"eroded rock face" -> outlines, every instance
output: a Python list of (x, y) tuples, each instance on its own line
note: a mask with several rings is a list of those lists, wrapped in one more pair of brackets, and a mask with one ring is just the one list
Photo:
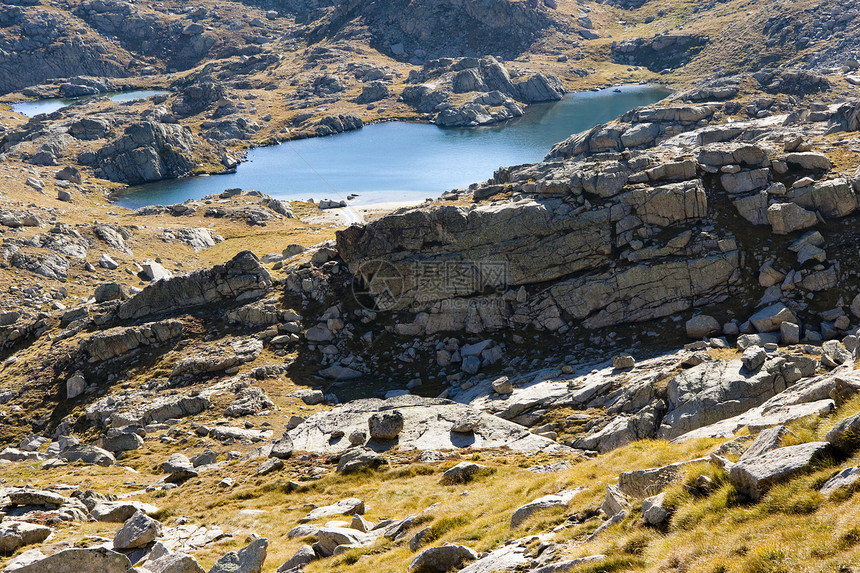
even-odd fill
[(669, 382), (668, 395), (669, 411), (661, 423), (658, 436), (664, 439), (671, 439), (695, 429), (742, 413), (763, 403), (803, 377), (814, 374), (817, 361), (803, 357), (781, 357), (768, 362), (755, 374), (748, 373), (741, 360), (711, 362), (702, 364), (678, 375)]
[(5, 93), (39, 84), (46, 79), (82, 75), (122, 77), (128, 75), (129, 54), (111, 49), (110, 42), (100, 39), (91, 39), (87, 42), (74, 41), (79, 25), (71, 15), (58, 11), (46, 11), (34, 6), (15, 6), (7, 3), (0, 8), (0, 26), (13, 33), (2, 42), (2, 48), (7, 55), (0, 64), (0, 93)]
[(709, 41), (708, 37), (689, 34), (665, 34), (648, 38), (634, 38), (619, 42), (613, 50), (612, 58), (615, 62), (630, 65), (643, 65), (654, 71), (660, 71), (667, 68), (674, 68), (681, 65), (703, 48)]
[[(338, 234), (338, 251), (353, 272), (364, 277), (373, 290), (374, 276), (367, 273), (367, 261), (383, 259), (391, 264), (403, 279), (394, 286), (393, 307), (431, 311), (420, 326), (426, 333), (463, 329), (476, 332), (529, 324), (555, 331), (565, 325), (564, 316), (592, 327), (647, 320), (691, 308), (693, 304), (724, 299), (737, 279), (739, 261), (734, 242), (708, 240), (684, 235), (652, 249), (632, 252), (623, 263), (608, 271), (597, 270), (611, 261), (614, 250), (633, 242), (633, 229), (640, 224), (665, 227), (702, 220), (707, 214), (707, 200), (701, 184), (694, 181), (632, 189), (620, 194), (628, 180), (629, 169), (617, 163), (562, 172), (574, 177), (558, 184), (559, 193), (573, 193), (584, 206), (576, 208), (566, 200), (538, 197), (472, 207), (444, 207), (408, 211), (385, 217), (367, 226), (350, 228)], [(487, 287), (510, 288), (553, 282), (522, 302), (509, 299), (501, 301), (480, 300), (480, 312), (475, 300), (458, 302), (459, 312), (446, 311), (447, 303), (434, 308), (433, 303), (478, 295)], [(421, 275), (424, 268), (458, 264), (471, 280), (438, 286)], [(605, 200), (586, 207), (584, 194), (597, 194)]]
[(145, 121), (128, 127), (124, 135), (99, 150), (96, 161), (102, 176), (111, 180), (134, 184), (186, 175), (194, 166), (194, 162), (189, 158), (195, 144), (190, 128), (172, 124)]
[(179, 320), (167, 320), (165, 321), (149, 323), (138, 327), (118, 328), (97, 333), (81, 342), (80, 351), (86, 355), (89, 363), (98, 363), (125, 356), (139, 348), (163, 344), (178, 338), (184, 333), (184, 326)]
[[(418, 49), (432, 57), (454, 56), (466, 53), (513, 55), (518, 53), (532, 42), (552, 21), (551, 11), (542, 3), (523, 3), (506, 0), (494, 0), (481, 5), (463, 4), (448, 0), (437, 2), (426, 0), (415, 2), (398, 0), (384, 5), (366, 7), (361, 13), (363, 22), (374, 35), (378, 45), (389, 44), (388, 51), (396, 57), (406, 59)], [(302, 12), (308, 9), (305, 3), (297, 3)], [(331, 24), (338, 25), (338, 19)]]
[(223, 301), (231, 301), (243, 295), (249, 296), (256, 292), (263, 294), (271, 287), (271, 277), (255, 255), (249, 251), (243, 251), (225, 264), (156, 282), (122, 304), (117, 311), (117, 316), (122, 320), (137, 319)]

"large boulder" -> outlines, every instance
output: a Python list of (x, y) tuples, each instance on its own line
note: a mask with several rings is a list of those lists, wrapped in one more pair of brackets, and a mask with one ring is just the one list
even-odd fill
[(103, 438), (101, 444), (105, 450), (115, 453), (139, 449), (144, 445), (144, 439), (137, 434), (132, 432), (125, 432)]
[(389, 96), (390, 95), (390, 91), (387, 85), (381, 81), (374, 81), (367, 84), (365, 84), (360, 95), (356, 98), (355, 102), (361, 104), (366, 104), (379, 101)]
[(118, 501), (109, 501), (101, 500), (91, 504), (90, 511), (91, 516), (97, 521), (121, 523), (126, 521), (139, 511), (145, 514), (152, 514), (156, 513), (160, 510), (155, 506), (137, 501), (128, 500)]
[(250, 544), (236, 552), (231, 551), (218, 560), (209, 571), (208, 573), (261, 573), (263, 565), (267, 555), (268, 541), (266, 538), (260, 538), (251, 542)]
[(383, 456), (368, 448), (359, 447), (348, 450), (341, 456), (336, 469), (337, 473), (348, 474), (358, 472), (367, 469), (376, 469), (388, 465), (387, 460)]
[(661, 493), (657, 495), (647, 498), (643, 501), (641, 509), (643, 516), (647, 522), (653, 525), (661, 525), (669, 516), (669, 512), (664, 506), (666, 493)]
[(780, 330), (780, 325), (784, 322), (799, 324), (795, 314), (782, 303), (777, 303), (763, 309), (750, 317), (750, 321), (755, 328), (760, 332), (774, 332)]
[(403, 414), (397, 410), (384, 412), (371, 415), (368, 421), (370, 436), (373, 439), (391, 440), (396, 439), (403, 428), (404, 422)]
[(94, 548), (92, 549), (66, 549), (50, 556), (14, 570), (17, 573), (78, 573), (87, 572), (110, 573), (127, 573), (131, 567), (131, 562), (125, 555), (103, 548)]
[(205, 573), (205, 571), (193, 556), (183, 553), (171, 553), (169, 552), (154, 559), (150, 558), (144, 564), (146, 573)]
[(555, 508), (566, 508), (568, 503), (580, 490), (577, 489), (544, 496), (534, 500), (516, 509), (512, 515), (510, 523), (511, 529), (516, 528), (526, 520), (536, 513)]
[(723, 174), (720, 179), (722, 185), (726, 192), (732, 195), (737, 195), (751, 192), (767, 186), (769, 182), (770, 172), (768, 169), (757, 169), (749, 171), (742, 171), (733, 174), (729, 173)]
[(815, 183), (806, 187), (791, 190), (788, 196), (793, 202), (807, 210), (819, 212), (826, 218), (837, 218), (846, 216), (857, 210), (858, 200), (849, 182), (841, 178), (829, 181)]
[(832, 167), (832, 163), (824, 154), (817, 152), (796, 152), (785, 155), (784, 161), (790, 165), (806, 170), (828, 170)]
[(462, 567), (464, 562), (474, 560), (478, 558), (478, 554), (471, 549), (460, 545), (448, 545), (446, 546), (434, 547), (426, 549), (417, 555), (410, 563), (408, 567), (408, 571), (414, 571), (418, 573), (444, 573)]
[(722, 328), (721, 324), (714, 317), (706, 315), (697, 315), (686, 322), (685, 326), (687, 334), (690, 338), (700, 338), (721, 332)]
[(767, 213), (767, 218), (775, 234), (783, 235), (814, 226), (819, 222), (814, 212), (807, 210), (800, 206), (794, 203), (776, 203), (769, 206)]
[(11, 554), (21, 547), (34, 544), (41, 543), (50, 536), (53, 531), (50, 527), (24, 522), (11, 522), (5, 521), (0, 528), (0, 554), (5, 555)]
[(301, 570), (307, 564), (316, 559), (316, 555), (312, 547), (308, 545), (302, 545), (291, 558), (285, 562), (278, 568), (276, 573), (285, 573), (297, 569)]
[(685, 474), (685, 467), (690, 464), (705, 461), (705, 459), (696, 459), (691, 461), (675, 463), (660, 467), (629, 471), (619, 474), (618, 489), (624, 494), (632, 497), (643, 498), (647, 496), (652, 496), (660, 492), (668, 486), (682, 479)]
[(860, 479), (860, 468), (856, 467), (850, 467), (841, 471), (826, 482), (819, 491), (824, 495), (830, 495), (841, 490), (845, 490), (854, 486)]
[(25, 488), (13, 489), (3, 491), (3, 495), (8, 499), (8, 505), (16, 506), (14, 505), (27, 506), (31, 505), (40, 506), (54, 506), (58, 507), (66, 503), (67, 499), (59, 494), (46, 490), (38, 490)]
[(445, 471), (440, 479), (441, 484), (448, 485), (467, 482), (475, 475), (486, 467), (472, 462), (463, 461)]
[(837, 449), (846, 453), (851, 453), (857, 449), (860, 444), (860, 413), (840, 420), (826, 435), (825, 439)]
[(760, 456), (741, 461), (733, 465), (729, 472), (730, 480), (737, 490), (752, 499), (757, 500), (761, 498), (772, 485), (788, 479), (804, 471), (818, 458), (825, 454), (830, 448), (829, 442), (812, 442), (803, 444), (775, 449)]
[(114, 464), (116, 460), (112, 453), (96, 446), (84, 444), (75, 444), (61, 451), (58, 456), (59, 458), (69, 462), (80, 461), (87, 464), (92, 464), (104, 466), (109, 466)]
[(322, 556), (330, 556), (334, 554), (337, 547), (341, 546), (356, 547), (366, 546), (371, 544), (375, 538), (375, 536), (350, 528), (338, 527), (322, 527), (316, 533), (318, 541), (314, 547)]
[(565, 90), (560, 80), (554, 76), (548, 76), (541, 73), (537, 73), (522, 82), (516, 84), (518, 95), (517, 99), (525, 103), (532, 103), (554, 101), (561, 100), (565, 93)]
[(299, 520), (300, 523), (304, 523), (338, 515), (350, 515), (363, 514), (365, 510), (364, 502), (356, 498), (348, 498), (331, 505), (327, 506), (318, 507), (314, 509), (305, 517)]
[(718, 360), (703, 363), (678, 374), (669, 381), (667, 389), (668, 411), (661, 421), (656, 436), (663, 439), (673, 439), (701, 427), (710, 425), (725, 419), (740, 415), (772, 398), (796, 382), (815, 373), (817, 361), (809, 357), (789, 355), (785, 356), (775, 356), (765, 362), (761, 369), (754, 373), (748, 371), (741, 360), (724, 361)]
[(761, 456), (780, 447), (783, 439), (794, 434), (783, 425), (780, 425), (775, 427), (762, 430), (747, 450), (741, 456), (739, 461), (744, 461)]
[(161, 523), (137, 510), (124, 524), (116, 533), (113, 542), (114, 549), (123, 550), (139, 548), (144, 547), (156, 539), (161, 532), (162, 528)]
[(603, 504), (601, 505), (601, 509), (607, 517), (612, 517), (623, 511), (629, 511), (631, 507), (626, 495), (615, 485), (606, 485), (606, 495)]

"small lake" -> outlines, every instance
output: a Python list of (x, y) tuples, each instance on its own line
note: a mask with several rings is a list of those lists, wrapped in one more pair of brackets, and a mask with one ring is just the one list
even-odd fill
[(249, 151), (245, 161), (231, 174), (167, 180), (129, 188), (115, 203), (132, 209), (155, 204), (171, 204), (199, 198), (231, 188), (254, 189), (284, 200), (330, 199), (341, 200), (354, 193), (359, 196), (350, 206), (422, 200), (429, 197), (437, 197), (446, 191), (489, 179), (498, 167), (541, 161), (554, 144), (573, 134), (614, 119), (632, 108), (658, 102), (670, 93), (667, 89), (655, 86), (627, 86), (572, 94), (558, 102), (531, 105), (524, 116), (504, 123), (486, 127), (445, 129), (429, 124), (394, 122), (366, 126), (360, 130), (332, 136), (298, 140)]
[(119, 102), (143, 99), (151, 96), (170, 93), (162, 90), (139, 90), (133, 91), (104, 94), (101, 96), (87, 96), (78, 98), (64, 99), (47, 99), (23, 102), (12, 104), (12, 110), (28, 117), (34, 117), (40, 114), (49, 114), (73, 104), (82, 102), (95, 97), (108, 97), (110, 100)]

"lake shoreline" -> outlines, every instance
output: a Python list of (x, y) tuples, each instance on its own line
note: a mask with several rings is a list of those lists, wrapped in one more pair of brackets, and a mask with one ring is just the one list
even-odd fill
[[(492, 124), (472, 127), (445, 128), (415, 117), (401, 119), (387, 118), (365, 123), (362, 128), (332, 135), (344, 138), (365, 132), (363, 127), (374, 127), (386, 125), (411, 125), (436, 127), (443, 138), (449, 135), (453, 140), (464, 134), (478, 136), (483, 133), (492, 134), (528, 124), (535, 116), (541, 117), (565, 102), (589, 100), (590, 93), (607, 99), (611, 104), (624, 95), (635, 97), (639, 94), (665, 90), (658, 99), (652, 97), (648, 102), (633, 106), (649, 105), (671, 96), (674, 91), (664, 85), (652, 83), (638, 83), (606, 86), (602, 88), (571, 92), (561, 101), (530, 105), (522, 117)], [(200, 186), (199, 182), (213, 176), (234, 176), (238, 179), (248, 178), (239, 176), (239, 169), (256, 160), (248, 154), (264, 152), (297, 142), (324, 141), (329, 137), (303, 133), (260, 144), (251, 144), (236, 158), (239, 163), (233, 168), (117, 188), (108, 194), (108, 201), (118, 206), (133, 209), (147, 205), (170, 204), (183, 201), (133, 201), (134, 195), (141, 196), (149, 189), (160, 193), (161, 188), (179, 186)], [(345, 200), (349, 194), (386, 193), (396, 194), (409, 193), (414, 195), (405, 200), (410, 202), (424, 200), (431, 195), (437, 197), (446, 191), (486, 179), (492, 172), (466, 180), (452, 186), (442, 185), (433, 189), (414, 188), (410, 189), (337, 189), (318, 173), (297, 149), (290, 147), (296, 154), (326, 185), (322, 187), (317, 180), (297, 197), (284, 198), (284, 194), (295, 194), (299, 191), (284, 189), (273, 191), (256, 186), (258, 182), (246, 183), (249, 187), (285, 200), (306, 200), (311, 197), (316, 201), (327, 199)], [(540, 160), (551, 146), (572, 134), (592, 126), (588, 125), (573, 128), (544, 143), (544, 150), (539, 156), (532, 153), (523, 160), (517, 155), (508, 154), (495, 168)], [(391, 202), (390, 196), (370, 200), (358, 199), (361, 207)], [(205, 193), (191, 193), (182, 200), (197, 199), (219, 192), (212, 187)], [(606, 117), (601, 123), (615, 119), (631, 107), (627, 108), (610, 118)], [(234, 187), (246, 188), (226, 181), (222, 189)], [(600, 93), (621, 88), (623, 93)]]

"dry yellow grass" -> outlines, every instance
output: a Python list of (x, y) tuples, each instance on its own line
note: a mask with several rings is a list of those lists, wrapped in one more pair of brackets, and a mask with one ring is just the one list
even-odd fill
[[(860, 455), (818, 469), (775, 488), (756, 505), (742, 501), (722, 471), (705, 463), (688, 467), (684, 481), (667, 489), (669, 504), (675, 511), (669, 526), (659, 531), (644, 524), (637, 512), (641, 500), (633, 500), (634, 515), (589, 543), (584, 539), (600, 522), (568, 520), (568, 516), (593, 512), (602, 502), (606, 485), (615, 482), (619, 473), (705, 456), (722, 441), (709, 439), (680, 444), (658, 441), (637, 442), (593, 459), (545, 455), (532, 456), (500, 450), (470, 453), (463, 451), (441, 464), (415, 463), (416, 452), (391, 452), (391, 470), (347, 476), (336, 475), (326, 456), (294, 457), (283, 471), (262, 478), (254, 473), (259, 461), (230, 462), (222, 469), (205, 473), (173, 490), (134, 496), (161, 507), (159, 518), (168, 526), (181, 516), (197, 524), (219, 526), (234, 537), (194, 553), (206, 569), (228, 550), (243, 546), (252, 532), (270, 539), (269, 555), (264, 571), (271, 573), (307, 540), (287, 538), (286, 534), (312, 506), (326, 505), (347, 497), (363, 498), (367, 506), (366, 518), (375, 522), (419, 513), (437, 503), (410, 529), (410, 535), (425, 527), (432, 527), (434, 544), (459, 543), (483, 552), (495, 549), (509, 540), (567, 525), (555, 537), (569, 558), (601, 553), (610, 556), (600, 567), (586, 566), (573, 571), (664, 571), (762, 573), (766, 572), (835, 571), (860, 559), (859, 536), (854, 517), (860, 509), (860, 497), (842, 494), (826, 499), (817, 492), (819, 486), (839, 469), (860, 463)], [(76, 465), (49, 471), (39, 471), (37, 464), (6, 464), (2, 474), (8, 485), (31, 484), (44, 487), (61, 482), (116, 495), (136, 491), (162, 477), (158, 466), (175, 450), (191, 455), (203, 450), (205, 443), (190, 432), (191, 424), (215, 422), (214, 412), (177, 425), (174, 443), (165, 443), (152, 436), (145, 448), (128, 454), (120, 463), (135, 471), (119, 467), (101, 468)], [(407, 539), (399, 541), (381, 540), (372, 546), (313, 563), (308, 573), (327, 571), (401, 572), (415, 555), (408, 548)], [(276, 379), (259, 383), (282, 409), (268, 416), (247, 418), (256, 425), (268, 420), (278, 436), (291, 413), (306, 415), (320, 408), (308, 407), (285, 395), (296, 386), (288, 379)], [(514, 530), (509, 529), (510, 514), (519, 506), (538, 497), (573, 487), (586, 488), (570, 502), (567, 510), (539, 513)], [(803, 419), (789, 425), (796, 437), (785, 444), (820, 439), (837, 420), (860, 410), (860, 398), (845, 403), (836, 415)], [(490, 468), (468, 484), (445, 486), (438, 483), (440, 473), (464, 457)], [(91, 523), (60, 526), (54, 541), (78, 543), (88, 534), (110, 538), (119, 525)], [(574, 467), (555, 474), (533, 474), (524, 468), (569, 458)], [(311, 467), (325, 467), (329, 473), (317, 481), (300, 481), (301, 489), (293, 490), (287, 483), (309, 473)], [(692, 484), (701, 473), (712, 478), (714, 485), (709, 492), (697, 491)], [(247, 452), (252, 446), (208, 446), (223, 454), (229, 449)], [(237, 480), (234, 489), (223, 489), (216, 484), (226, 476)]]

